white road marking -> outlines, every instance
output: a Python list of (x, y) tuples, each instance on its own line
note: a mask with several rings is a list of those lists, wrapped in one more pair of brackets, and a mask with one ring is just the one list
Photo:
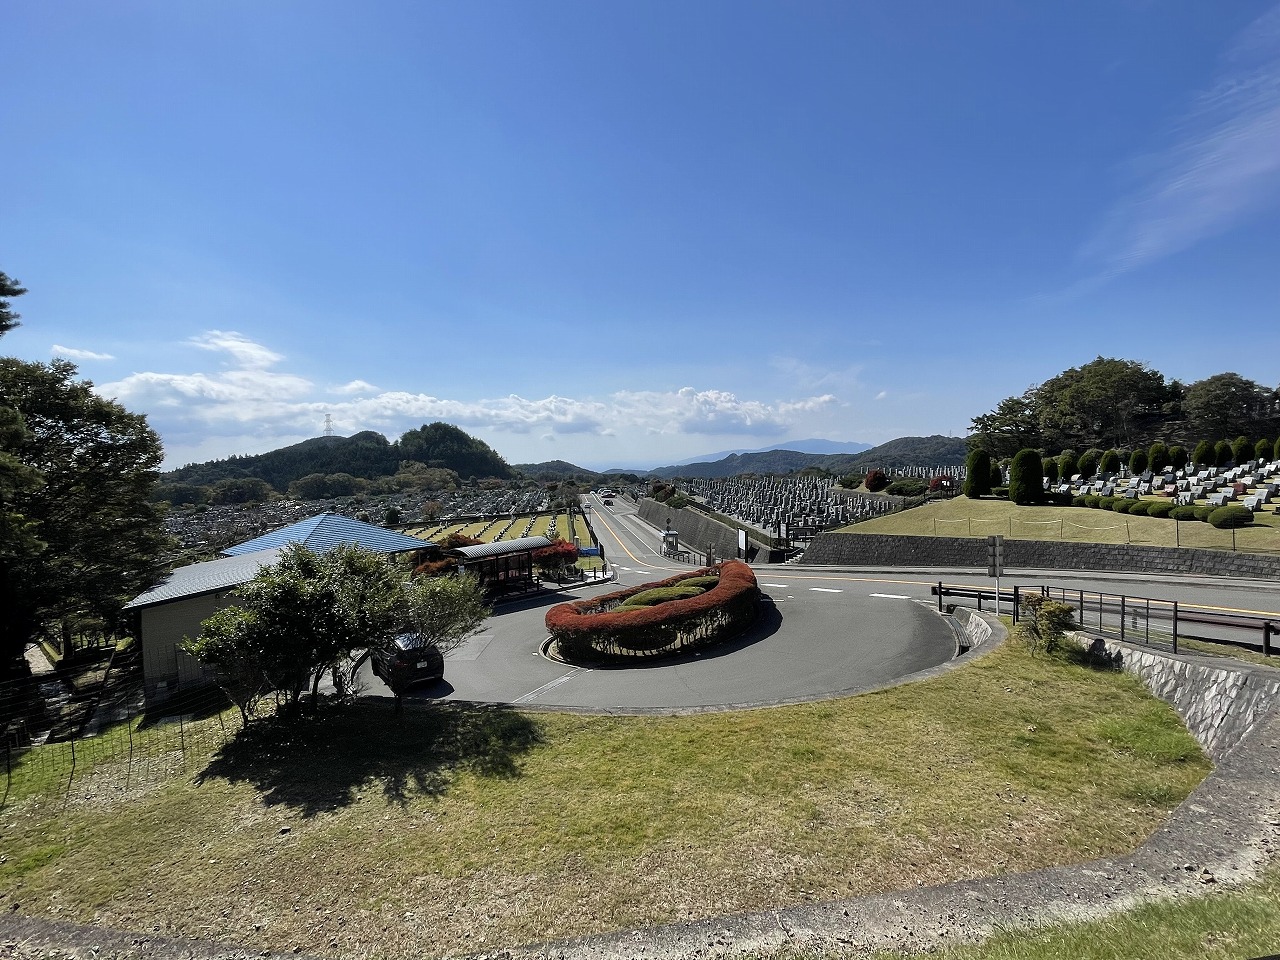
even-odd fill
[(511, 703), (515, 704), (527, 703), (556, 687), (566, 682), (586, 669), (580, 667), (573, 670), (563, 676), (553, 680), (518, 698)]
[(829, 588), (818, 588), (808, 588), (813, 592), (840, 593), (845, 592), (841, 589)]
[(788, 584), (776, 583), (762, 583), (761, 586), (780, 588), (785, 588), (789, 586)]
[(899, 595), (879, 593), (872, 593), (868, 596), (873, 597), (895, 599), (911, 599), (908, 595)]

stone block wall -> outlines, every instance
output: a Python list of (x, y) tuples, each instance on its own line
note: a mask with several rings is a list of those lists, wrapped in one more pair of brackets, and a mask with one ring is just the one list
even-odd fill
[[(1005, 539), (1005, 569), (1046, 569), (1187, 574), (1258, 579), (1280, 579), (1280, 556), (1274, 556), (1188, 548), (1097, 544)], [(803, 564), (883, 567), (926, 566), (986, 567), (986, 545), (983, 539), (851, 533), (824, 533), (815, 539), (801, 560)]]
[(1116, 642), (1105, 641), (1108, 653), (1121, 662), (1123, 669), (1138, 676), (1153, 694), (1175, 708), (1190, 731), (1214, 762), (1218, 762), (1267, 715), (1273, 705), (1280, 701), (1280, 672), (1225, 660), (1221, 665), (1155, 652)]

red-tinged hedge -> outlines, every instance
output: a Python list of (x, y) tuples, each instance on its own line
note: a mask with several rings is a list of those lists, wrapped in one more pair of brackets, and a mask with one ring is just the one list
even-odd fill
[[(718, 565), (590, 599), (557, 605), (546, 614), (545, 623), (561, 658), (582, 661), (624, 661), (690, 651), (734, 637), (756, 620), (759, 596), (755, 575), (747, 564), (731, 559)], [(700, 595), (647, 607), (618, 609), (627, 598), (648, 590), (672, 586), (686, 580), (718, 574), (718, 584)]]

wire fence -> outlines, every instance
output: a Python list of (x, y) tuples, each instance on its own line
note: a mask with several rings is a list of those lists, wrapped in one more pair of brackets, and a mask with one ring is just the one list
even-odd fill
[(163, 714), (146, 710), (139, 696), (103, 704), (102, 714), (89, 725), (90, 735), (55, 741), (50, 735), (55, 726), (48, 708), (12, 718), (6, 723), (3, 750), (4, 780), (0, 796), (0, 809), (31, 795), (60, 796), (67, 803), (125, 795), (162, 782), (180, 773), (196, 772), (206, 764), (210, 754), (233, 739), (242, 728), (239, 712), (228, 708), (225, 696), (215, 688), (207, 688), (166, 704)]

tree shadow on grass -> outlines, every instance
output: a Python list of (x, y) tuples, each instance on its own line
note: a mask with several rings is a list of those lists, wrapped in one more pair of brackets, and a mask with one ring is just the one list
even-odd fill
[(277, 717), (255, 721), (217, 752), (196, 781), (218, 780), (253, 785), (267, 805), (286, 805), (306, 817), (339, 809), (355, 802), (364, 790), (380, 790), (385, 797), (403, 805), (414, 795), (443, 796), (456, 774), (467, 770), (484, 777), (512, 778), (520, 775), (519, 757), (545, 741), (536, 719), (503, 706), (460, 707), (441, 705), (410, 709), (397, 716), (390, 702), (366, 701), (342, 707), (332, 707), (317, 716)]

